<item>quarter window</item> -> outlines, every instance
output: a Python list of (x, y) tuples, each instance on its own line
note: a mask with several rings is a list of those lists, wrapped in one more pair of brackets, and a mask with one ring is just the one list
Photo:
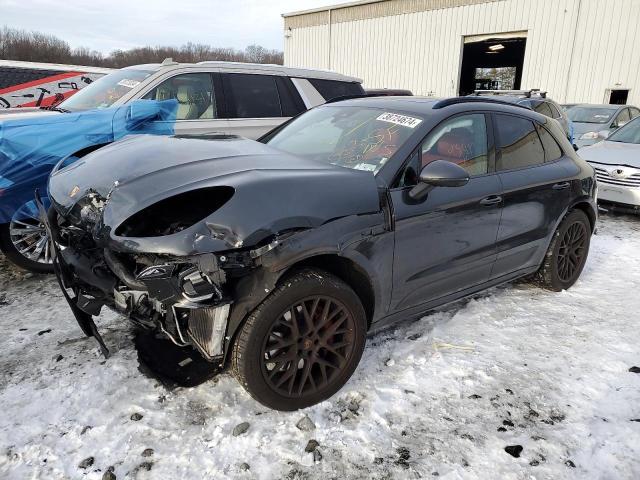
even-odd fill
[(230, 118), (258, 118), (281, 117), (282, 115), (275, 76), (251, 74), (225, 74), (223, 77), (223, 83), (227, 101), (229, 105), (230, 114)]
[(421, 150), (422, 167), (436, 160), (446, 160), (457, 164), (464, 168), (472, 175), (481, 175), (488, 172), (487, 142), (487, 134), (485, 114), (469, 114), (454, 117), (445, 121), (437, 127), (427, 136), (422, 145)]
[(207, 73), (193, 73), (178, 75), (163, 82), (148, 93), (142, 98), (159, 101), (173, 99), (177, 100), (178, 104), (176, 119), (181, 120), (213, 119), (218, 117), (216, 105), (216, 97), (213, 86), (211, 75)]
[(281, 104), (282, 114), (285, 117), (293, 117), (306, 110), (305, 105), (297, 90), (289, 77), (275, 77)]
[(542, 142), (544, 148), (545, 154), (545, 158), (546, 162), (554, 161), (562, 157), (563, 153), (561, 148), (555, 139), (547, 129), (538, 125), (538, 133)]
[(496, 171), (502, 171), (515, 169), (542, 164), (545, 160), (545, 153), (542, 144), (532, 121), (519, 117), (497, 114), (495, 116), (495, 123), (498, 136), (498, 144), (500, 151), (496, 163)]
[(362, 87), (359, 83), (309, 78), (308, 80), (313, 86), (322, 96), (327, 101), (338, 97), (364, 94), (364, 91)]

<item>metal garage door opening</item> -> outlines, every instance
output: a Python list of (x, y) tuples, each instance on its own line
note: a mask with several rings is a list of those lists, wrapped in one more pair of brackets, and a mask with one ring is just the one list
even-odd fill
[(526, 32), (507, 36), (503, 34), (488, 35), (472, 37), (466, 37), (463, 49), (463, 53), (459, 89), (459, 95), (467, 95), (472, 93), (476, 90), (503, 90), (520, 89), (526, 44)]

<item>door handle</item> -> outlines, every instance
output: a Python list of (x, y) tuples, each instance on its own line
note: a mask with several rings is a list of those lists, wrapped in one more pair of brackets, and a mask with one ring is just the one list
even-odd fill
[(492, 195), (487, 197), (480, 201), (480, 204), (486, 206), (490, 206), (498, 204), (502, 202), (502, 197), (498, 195)]
[(562, 183), (557, 183), (552, 186), (553, 189), (555, 190), (559, 190), (566, 189), (570, 187), (570, 183), (568, 182), (560, 182)]

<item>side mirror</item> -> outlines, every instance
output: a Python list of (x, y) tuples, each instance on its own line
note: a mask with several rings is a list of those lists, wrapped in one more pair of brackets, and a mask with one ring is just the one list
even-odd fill
[(156, 119), (159, 115), (161, 111), (160, 105), (157, 101), (149, 100), (133, 100), (129, 106), (126, 116), (127, 130), (134, 130), (149, 121)]
[(610, 130), (602, 130), (598, 132), (598, 138), (599, 138), (603, 140), (607, 138), (610, 134)]
[(468, 172), (460, 166), (445, 160), (436, 160), (423, 167), (420, 173), (418, 184), (409, 192), (409, 196), (415, 200), (423, 199), (434, 187), (458, 187), (466, 185), (470, 178)]

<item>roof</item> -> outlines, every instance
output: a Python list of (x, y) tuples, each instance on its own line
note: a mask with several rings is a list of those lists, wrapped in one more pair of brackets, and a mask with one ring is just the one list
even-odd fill
[(67, 71), (72, 72), (76, 71), (84, 73), (102, 73), (106, 74), (111, 72), (114, 69), (97, 67), (74, 65), (51, 63), (32, 62), (24, 61), (4, 60), (0, 60), (0, 67), (20, 68), (29, 69), (48, 70)]
[(342, 3), (309, 9), (291, 12), (282, 14), (283, 17), (289, 17), (308, 14), (313, 13), (322, 12), (335, 9), (347, 8), (350, 7), (370, 4), (383, 2), (388, 0), (362, 0), (358, 1)]
[(380, 0), (366, 0), (337, 4), (324, 7), (281, 14), (285, 21), (285, 29), (301, 28), (318, 25), (333, 24), (344, 22), (397, 15), (434, 10), (444, 9), (470, 5), (495, 2), (504, 0)]
[(526, 107), (497, 98), (490, 98), (479, 96), (439, 98), (414, 96), (377, 96), (371, 97), (355, 98), (326, 104), (327, 108), (338, 105), (345, 106), (358, 106), (392, 110), (426, 116), (437, 111), (439, 115), (448, 115), (452, 112), (463, 112), (467, 109), (476, 109), (480, 108), (491, 111), (516, 113), (520, 115), (526, 115), (533, 119), (544, 119), (547, 118)]
[(263, 72), (271, 74), (276, 74), (294, 77), (311, 78), (362, 83), (362, 79), (345, 75), (329, 70), (286, 67), (282, 65), (219, 61), (205, 61), (196, 63), (178, 63), (176, 62), (164, 64), (143, 64), (130, 66), (124, 68), (131, 69), (143, 69), (157, 71), (190, 68), (202, 68), (203, 66), (229, 71), (243, 72), (246, 71)]

